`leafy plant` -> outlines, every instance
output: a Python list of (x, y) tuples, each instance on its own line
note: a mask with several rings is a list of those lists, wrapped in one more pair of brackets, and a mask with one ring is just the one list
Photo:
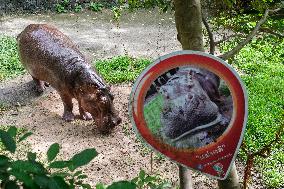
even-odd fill
[(79, 153), (74, 155), (71, 159), (66, 161), (56, 160), (56, 158), (60, 150), (59, 144), (55, 143), (50, 146), (47, 152), (48, 165), (46, 166), (37, 160), (37, 154), (32, 152), (26, 152), (26, 158), (22, 159), (13, 159), (13, 155), (16, 151), (17, 145), (31, 135), (30, 131), (19, 136), (17, 134), (18, 131), (16, 127), (11, 126), (7, 131), (0, 129), (0, 136), (1, 142), (5, 148), (4, 155), (0, 155), (0, 180), (1, 188), (8, 189), (12, 188), (15, 189), (22, 187), (25, 189), (35, 189), (39, 188), (46, 189), (57, 189), (92, 188), (89, 184), (84, 183), (84, 179), (86, 179), (88, 175), (83, 174), (82, 171), (74, 171), (87, 164), (96, 157), (98, 153), (93, 148), (84, 150)]
[(75, 6), (74, 10), (76, 13), (81, 12), (83, 8), (82, 9), (82, 5), (78, 4), (75, 4)]
[(58, 13), (66, 13), (67, 12), (66, 8), (62, 5), (61, 4), (57, 4), (56, 3), (55, 8)]
[(6, 36), (1, 36), (0, 34), (0, 81), (6, 79), (6, 78), (10, 78), (24, 73), (24, 68), (21, 64), (19, 58), (17, 47), (17, 42), (15, 38)]
[(171, 184), (167, 182), (162, 180), (159, 176), (156, 175), (152, 176), (148, 175), (144, 170), (139, 171), (139, 175), (130, 181), (121, 181), (110, 184), (112, 185), (107, 186), (101, 183), (100, 183), (96, 185), (96, 189), (168, 189), (172, 188), (172, 185)]
[(96, 2), (91, 2), (89, 7), (92, 11), (97, 12), (103, 11), (102, 10), (103, 6), (104, 8), (103, 4)]
[(61, 2), (56, 4), (55, 6), (55, 10), (59, 13), (66, 13), (69, 5), (70, 4), (70, 0), (62, 0)]
[[(284, 101), (283, 97), (284, 91), (284, 66), (282, 57), (284, 53), (284, 41), (272, 36), (268, 36), (264, 37), (259, 37), (253, 40), (250, 44), (243, 48), (237, 56), (229, 61), (242, 75), (241, 76), (247, 87), (248, 92), (249, 110), (246, 133), (245, 132), (244, 150), (250, 153), (257, 152), (275, 139), (275, 135), (283, 127), (284, 120), (283, 113)], [(284, 180), (282, 176), (284, 155), (283, 152), (284, 136), (282, 135), (279, 142), (271, 147), (270, 147), (265, 156), (256, 158), (256, 167), (261, 172), (265, 182), (269, 187), (278, 188), (284, 187)], [(221, 46), (223, 51), (227, 51), (238, 43), (238, 39), (225, 43)], [(243, 158), (247, 158), (243, 150), (242, 155)]]
[(111, 9), (113, 14), (113, 19), (117, 22), (118, 22), (121, 16), (122, 7), (114, 7)]
[(125, 6), (123, 5), (127, 4), (127, 8), (131, 11), (135, 10), (136, 9), (140, 9), (142, 8), (147, 9), (156, 7), (160, 8), (163, 12), (165, 12), (170, 9), (168, 8), (173, 8), (173, 4), (172, 6), (173, 1), (169, 0), (146, 0), (142, 1), (138, 0), (130, 0), (128, 1), (124, 0), (120, 0), (119, 3), (120, 6)]
[(151, 176), (144, 171), (145, 170), (140, 170), (139, 175), (133, 179), (132, 178), (132, 182), (136, 184), (137, 188), (138, 189), (142, 189), (146, 188), (153, 189), (168, 189), (172, 188), (172, 185), (168, 182), (164, 181), (156, 175), (152, 176)]

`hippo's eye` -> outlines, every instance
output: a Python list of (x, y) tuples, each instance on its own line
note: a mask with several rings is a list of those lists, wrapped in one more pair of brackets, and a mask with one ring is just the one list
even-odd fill
[(105, 97), (101, 97), (102, 102), (106, 102), (107, 100), (107, 98)]

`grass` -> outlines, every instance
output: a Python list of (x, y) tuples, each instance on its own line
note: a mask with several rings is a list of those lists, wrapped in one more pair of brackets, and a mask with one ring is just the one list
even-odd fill
[(161, 127), (161, 123), (160, 119), (161, 113), (163, 106), (163, 98), (161, 95), (157, 95), (156, 97), (149, 102), (144, 106), (144, 114), (145, 120), (152, 134), (159, 134), (160, 129)]
[(111, 59), (103, 60), (101, 60), (94, 62), (94, 64), (96, 68), (100, 73), (104, 79), (110, 83), (118, 83), (134, 81), (146, 66), (150, 64), (150, 61), (145, 59), (138, 59), (132, 58), (128, 56), (119, 56)]
[(17, 43), (15, 38), (6, 36), (0, 36), (0, 81), (3, 80), (14, 77), (21, 74), (25, 73), (24, 69), (20, 62), (18, 53), (17, 48)]
[[(256, 152), (275, 138), (275, 134), (284, 123), (284, 64), (283, 60), (284, 52), (284, 40), (279, 40), (272, 37), (264, 38), (254, 39), (250, 44), (243, 48), (237, 56), (232, 60), (230, 60), (231, 64), (243, 73), (242, 78), (247, 88), (248, 92), (249, 112), (246, 132), (245, 135), (245, 143), (251, 152)], [(271, 150), (271, 155), (267, 158), (257, 158), (257, 164), (258, 170), (263, 173), (264, 180), (268, 187), (275, 188), (284, 187), (284, 181), (283, 173), (284, 165), (284, 145), (283, 147), (284, 136), (282, 136), (282, 145), (273, 146)], [(237, 42), (233, 41), (225, 44), (222, 50), (226, 51), (235, 46)]]

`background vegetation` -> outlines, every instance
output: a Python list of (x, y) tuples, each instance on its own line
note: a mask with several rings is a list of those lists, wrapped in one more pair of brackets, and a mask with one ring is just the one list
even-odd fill
[(22, 74), (25, 72), (23, 66), (20, 64), (19, 57), (17, 50), (17, 43), (15, 39), (15, 38), (10, 37), (6, 36), (0, 36), (0, 81), (6, 78), (11, 78), (18, 75)]

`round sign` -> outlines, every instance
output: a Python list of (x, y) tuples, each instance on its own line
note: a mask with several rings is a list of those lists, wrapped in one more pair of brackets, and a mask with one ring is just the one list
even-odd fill
[(136, 130), (149, 145), (172, 160), (185, 166), (203, 173), (218, 179), (225, 179), (236, 156), (242, 140), (245, 128), (247, 117), (247, 100), (245, 88), (235, 70), (224, 61), (216, 57), (201, 52), (189, 51), (178, 51), (165, 56), (161, 57), (145, 69), (135, 82), (130, 99), (129, 108), (131, 120)]

